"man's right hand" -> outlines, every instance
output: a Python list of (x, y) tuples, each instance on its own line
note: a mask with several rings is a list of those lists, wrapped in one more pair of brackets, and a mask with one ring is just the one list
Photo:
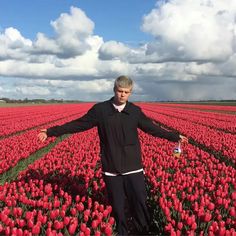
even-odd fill
[(47, 130), (46, 129), (42, 129), (41, 131), (40, 129), (40, 132), (37, 137), (38, 137), (38, 139), (42, 142), (44, 142), (47, 138)]

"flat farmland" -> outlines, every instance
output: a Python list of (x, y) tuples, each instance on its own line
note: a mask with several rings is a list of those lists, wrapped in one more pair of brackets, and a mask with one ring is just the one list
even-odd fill
[[(107, 200), (105, 184), (102, 178), (99, 141), (97, 128), (74, 134), (70, 134), (57, 138), (49, 138), (42, 144), (37, 139), (37, 134), (40, 129), (62, 124), (83, 116), (94, 103), (80, 103), (78, 104), (51, 104), (45, 105), (0, 107), (0, 235), (115, 235), (115, 223), (112, 213), (112, 209)], [(182, 153), (180, 158), (174, 157), (172, 153), (176, 144), (160, 138), (156, 138), (139, 130), (139, 135), (142, 152), (142, 158), (147, 186), (149, 208), (152, 219), (150, 234), (155, 235), (236, 235), (236, 108), (235, 104), (231, 106), (224, 104), (210, 104), (136, 103), (155, 124), (169, 130), (179, 132), (189, 138), (189, 143), (182, 146)]]

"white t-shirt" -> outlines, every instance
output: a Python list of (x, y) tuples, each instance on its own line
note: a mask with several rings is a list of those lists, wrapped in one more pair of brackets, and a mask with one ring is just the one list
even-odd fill
[(113, 105), (115, 108), (116, 109), (120, 112), (123, 110), (126, 104), (126, 103), (121, 105), (117, 105), (113, 103)]

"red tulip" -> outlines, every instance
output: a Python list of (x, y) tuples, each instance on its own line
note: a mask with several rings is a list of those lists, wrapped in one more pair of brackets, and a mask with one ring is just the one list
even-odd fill
[(77, 194), (75, 199), (77, 203), (78, 202), (80, 201), (80, 196), (78, 195)]
[(211, 214), (207, 212), (204, 217), (204, 221), (207, 222), (209, 222), (211, 220), (212, 216)]
[(19, 229), (18, 227), (16, 235), (19, 236), (23, 236), (23, 231), (20, 227)]
[(28, 229), (29, 228), (33, 228), (34, 227), (34, 223), (32, 219), (29, 219), (27, 222)]
[(26, 223), (24, 219), (19, 219), (18, 226), (19, 224), (19, 227), (23, 228), (24, 227)]
[(236, 212), (235, 207), (231, 207), (229, 210), (229, 215), (233, 217), (236, 217)]
[(4, 229), (1, 223), (0, 224), (0, 233), (3, 232)]
[(101, 236), (102, 235), (100, 231), (96, 230), (98, 231), (95, 231), (94, 236)]
[(215, 204), (211, 202), (207, 205), (208, 210), (213, 211), (215, 207)]
[(5, 235), (10, 235), (11, 234), (11, 230), (9, 226), (8, 225), (5, 229)]
[(95, 229), (98, 227), (99, 223), (97, 220), (93, 220), (91, 224), (92, 228)]
[(84, 206), (82, 202), (78, 202), (80, 203), (76, 204), (76, 207), (79, 212), (82, 212), (84, 210)]
[(74, 216), (78, 213), (77, 212), (76, 208), (71, 208), (70, 211), (73, 216)]
[(70, 235), (74, 235), (77, 227), (76, 224), (70, 224), (69, 227), (68, 231)]
[(64, 225), (63, 222), (56, 220), (55, 220), (53, 225), (56, 230), (58, 230), (63, 229)]
[(108, 236), (112, 235), (112, 229), (110, 225), (107, 225), (105, 228), (104, 233)]
[(114, 217), (110, 217), (108, 221), (109, 224), (112, 225), (116, 222), (115, 221)]
[(182, 222), (178, 222), (177, 226), (180, 231), (183, 227), (183, 223)]
[(81, 231), (85, 232), (87, 227), (85, 223), (81, 223), (80, 228)]
[(89, 236), (91, 232), (90, 228), (86, 227), (86, 228), (84, 232), (85, 236)]
[(220, 227), (218, 233), (219, 236), (224, 236), (226, 232), (226, 231), (225, 227)]
[(70, 223), (70, 218), (67, 216), (65, 216), (63, 220), (63, 222), (66, 226), (67, 225)]
[(232, 200), (236, 200), (236, 192), (234, 192), (236, 191), (232, 192), (231, 196)]
[(35, 225), (34, 225), (32, 229), (32, 233), (38, 235), (36, 234), (40, 234), (40, 226), (41, 225), (37, 224)]

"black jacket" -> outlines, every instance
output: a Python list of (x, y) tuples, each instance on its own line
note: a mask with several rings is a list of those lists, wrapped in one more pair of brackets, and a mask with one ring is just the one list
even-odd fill
[(124, 173), (142, 168), (140, 143), (138, 137), (138, 127), (145, 132), (154, 136), (167, 139), (175, 142), (179, 141), (179, 134), (167, 131), (159, 126), (153, 123), (151, 119), (146, 116), (141, 110), (141, 108), (127, 101), (125, 108), (120, 112), (114, 108), (112, 102), (113, 98), (110, 100), (95, 104), (83, 117), (67, 123), (61, 126), (50, 127), (47, 131), (47, 136), (59, 136), (68, 133), (74, 133), (84, 131), (96, 126), (98, 127), (98, 133), (100, 138), (101, 158), (103, 171), (115, 173)]

